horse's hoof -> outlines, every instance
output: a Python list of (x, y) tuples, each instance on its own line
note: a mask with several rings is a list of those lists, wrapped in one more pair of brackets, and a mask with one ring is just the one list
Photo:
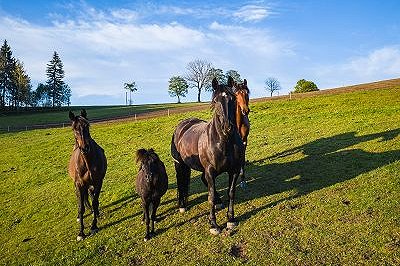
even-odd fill
[(214, 235), (219, 235), (221, 233), (221, 229), (219, 228), (211, 228), (210, 231), (211, 234)]
[(77, 237), (77, 241), (81, 241), (84, 240), (84, 237), (79, 235)]
[(180, 213), (184, 213), (186, 210), (187, 209), (182, 207), (178, 209), (180, 210), (179, 211)]
[(237, 227), (238, 223), (236, 222), (227, 222), (227, 229), (230, 230), (235, 229), (233, 228)]
[(215, 204), (215, 208), (216, 210), (220, 210), (224, 209), (224, 204), (222, 203), (218, 203), (220, 204)]
[(80, 221), (80, 219), (78, 217), (77, 220), (78, 224)]

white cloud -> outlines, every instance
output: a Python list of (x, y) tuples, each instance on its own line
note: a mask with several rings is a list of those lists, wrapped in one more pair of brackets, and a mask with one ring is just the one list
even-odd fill
[(327, 88), (370, 82), (387, 79), (396, 78), (400, 76), (400, 46), (386, 46), (371, 51), (365, 55), (349, 58), (342, 63), (337, 63), (337, 64), (314, 67), (312, 68), (312, 72), (314, 72), (317, 79), (323, 81), (322, 88)]
[(396, 46), (390, 46), (377, 49), (369, 53), (366, 57), (362, 57), (354, 58), (344, 65), (344, 70), (352, 72), (360, 77), (371, 78), (384, 75), (389, 77), (392, 76), (400, 76), (400, 47)]
[[(199, 58), (208, 60), (216, 66), (225, 70), (235, 69), (249, 80), (254, 89), (252, 95), (264, 96), (263, 79), (267, 72), (278, 69), (279, 60), (285, 57), (294, 55), (292, 45), (288, 42), (276, 40), (267, 29), (255, 29), (237, 26), (229, 26), (215, 22), (207, 28), (196, 28), (178, 23), (148, 24), (139, 23), (137, 13), (125, 9), (101, 11), (86, 7), (87, 17), (83, 13), (75, 18), (62, 19), (58, 17), (51, 25), (41, 26), (10, 17), (0, 17), (0, 35), (7, 39), (16, 57), (23, 61), (34, 83), (46, 81), (45, 71), (46, 65), (51, 58), (53, 51), (58, 51), (63, 62), (66, 75), (65, 81), (71, 86), (73, 97), (73, 104), (86, 104), (78, 99), (87, 99), (89, 95), (124, 95), (123, 83), (134, 79), (140, 87), (135, 99), (142, 103), (175, 101), (167, 95), (168, 79), (173, 75), (182, 75), (185, 71), (186, 64), (192, 60)], [(192, 91), (186, 99), (192, 101), (196, 100), (196, 92)], [(205, 94), (202, 99), (209, 100)]]
[(233, 16), (243, 21), (248, 22), (257, 22), (262, 20), (271, 15), (272, 13), (267, 7), (256, 5), (246, 5), (242, 7), (238, 10), (239, 11), (234, 12)]

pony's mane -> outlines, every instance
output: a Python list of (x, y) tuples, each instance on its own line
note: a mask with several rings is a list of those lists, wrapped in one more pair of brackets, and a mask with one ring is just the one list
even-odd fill
[(153, 161), (159, 160), (159, 158), (157, 154), (156, 154), (152, 148), (147, 150), (142, 148), (142, 149), (137, 150), (136, 155), (136, 163), (144, 163), (150, 160), (155, 160)]

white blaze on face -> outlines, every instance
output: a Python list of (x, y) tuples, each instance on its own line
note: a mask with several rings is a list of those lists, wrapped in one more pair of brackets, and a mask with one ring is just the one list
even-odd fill
[(227, 95), (226, 92), (222, 92), (224, 93), (220, 94), (224, 97), (228, 96)]

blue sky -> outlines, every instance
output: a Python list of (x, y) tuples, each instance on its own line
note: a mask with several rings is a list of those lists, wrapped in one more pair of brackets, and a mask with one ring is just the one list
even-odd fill
[[(185, 75), (187, 63), (195, 59), (206, 59), (215, 67), (225, 70), (235, 69), (247, 80), (253, 97), (268, 96), (263, 84), (267, 77), (276, 77), (283, 87), (279, 94), (286, 94), (292, 89), (298, 80), (303, 78), (314, 81), (320, 89), (400, 77), (400, 1), (320, 1), (128, 1), (52, 1), (38, 0), (34, 1), (0, 0), (0, 39), (7, 40), (15, 56), (23, 62), (35, 88), (38, 83), (46, 80), (45, 69), (54, 51), (58, 52), (64, 64), (65, 80), (72, 88), (72, 105), (125, 104), (124, 82), (135, 80), (140, 90), (133, 94), (134, 104), (176, 102), (167, 92), (169, 78), (174, 75)], [(191, 89), (184, 101), (196, 101), (196, 91)], [(202, 101), (210, 100), (210, 93), (202, 93)]]

